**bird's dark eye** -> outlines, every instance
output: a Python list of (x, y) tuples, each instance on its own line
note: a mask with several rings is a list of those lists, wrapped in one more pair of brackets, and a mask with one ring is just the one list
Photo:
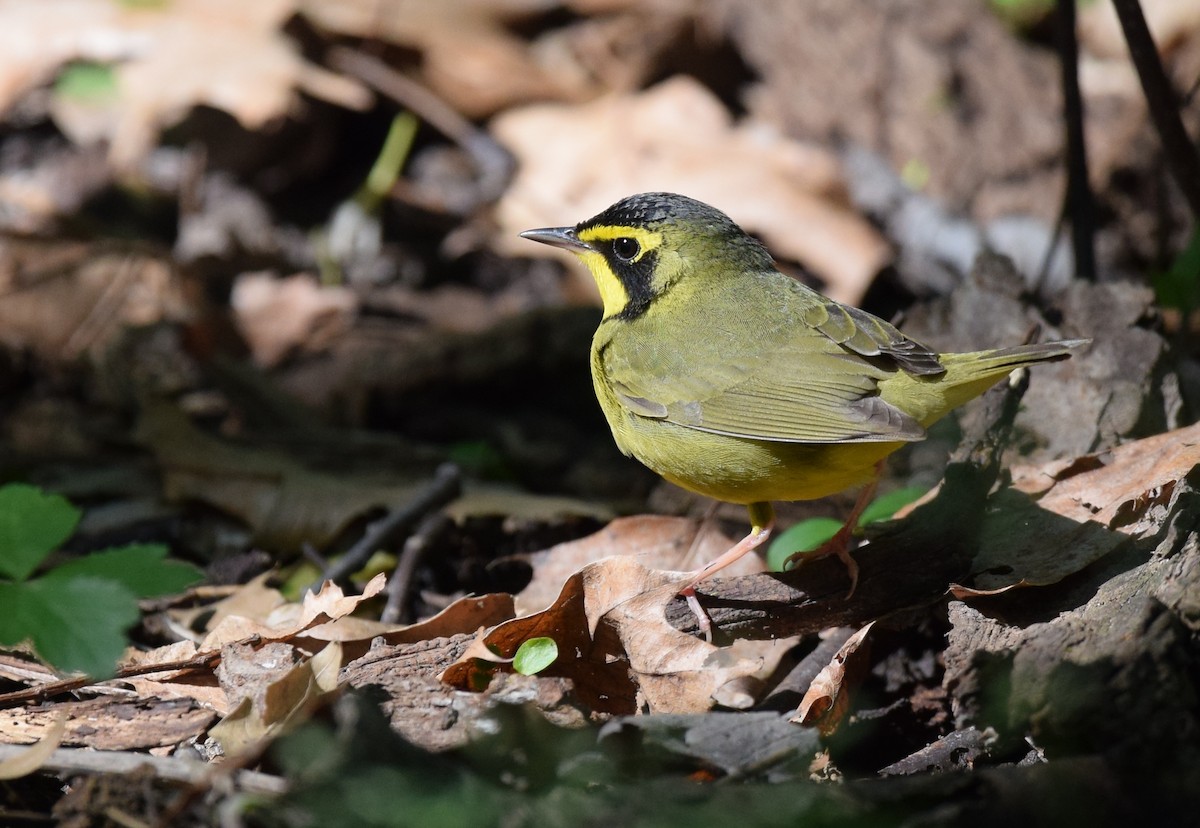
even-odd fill
[(640, 253), (641, 249), (640, 245), (635, 239), (628, 237), (617, 237), (613, 243), (613, 252), (616, 257), (626, 262), (631, 262)]

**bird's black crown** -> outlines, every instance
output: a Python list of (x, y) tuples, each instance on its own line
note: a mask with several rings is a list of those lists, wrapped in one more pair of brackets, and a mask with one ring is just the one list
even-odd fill
[(694, 224), (700, 226), (708, 225), (711, 229), (739, 234), (743, 232), (726, 214), (707, 204), (679, 194), (664, 192), (640, 193), (624, 198), (609, 207), (599, 214), (577, 225), (576, 232), (599, 226), (615, 226), (648, 227), (665, 222)]

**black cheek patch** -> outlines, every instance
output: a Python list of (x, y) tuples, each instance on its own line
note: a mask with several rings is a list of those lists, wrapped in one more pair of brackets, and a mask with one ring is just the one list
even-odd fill
[(628, 297), (628, 301), (616, 317), (627, 320), (636, 318), (645, 313), (655, 296), (653, 289), (653, 279), (657, 258), (653, 251), (647, 251), (636, 261), (631, 263), (620, 260), (610, 250), (607, 257), (610, 266), (622, 284)]

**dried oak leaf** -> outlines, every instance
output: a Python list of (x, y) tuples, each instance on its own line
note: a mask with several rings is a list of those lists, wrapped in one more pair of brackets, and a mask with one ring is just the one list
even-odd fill
[(461, 659), (442, 672), (441, 680), (460, 689), (481, 690), (499, 661), (512, 658), (520, 644), (529, 638), (548, 636), (558, 643), (559, 657), (543, 674), (571, 678), (579, 697), (596, 711), (625, 714), (637, 712), (699, 712), (711, 708), (714, 696), (726, 685), (757, 673), (769, 655), (787, 648), (782, 642), (760, 641), (752, 652), (745, 647), (722, 649), (677, 631), (665, 620), (665, 604), (674, 599), (685, 574), (649, 569), (630, 556), (617, 556), (589, 564), (568, 578), (554, 604), (542, 612), (508, 621), (481, 634)]
[(312, 275), (300, 274), (281, 279), (265, 272), (240, 274), (234, 282), (230, 302), (238, 329), (246, 341), (257, 365), (267, 368), (274, 367), (295, 350), (318, 351), (350, 327), (359, 306), (355, 292), (344, 286), (323, 286)]
[(844, 643), (826, 666), (816, 676), (801, 701), (791, 721), (807, 726), (819, 725), (822, 733), (827, 735), (833, 732), (849, 709), (850, 701), (850, 687), (859, 681), (866, 670), (869, 648), (863, 646), (873, 625), (872, 621), (859, 630)]
[(0, 9), (0, 113), (6, 112), (30, 91), (52, 79), (69, 61), (89, 61), (113, 66), (114, 94), (103, 99), (76, 100), (57, 95), (51, 111), (61, 129), (80, 144), (107, 138), (113, 163), (123, 168), (140, 159), (152, 145), (160, 128), (177, 122), (200, 103), (229, 113), (248, 129), (256, 129), (289, 113), (299, 102), (298, 90), (349, 108), (366, 108), (371, 94), (356, 82), (304, 61), (296, 44), (281, 30), (297, 10), (298, 0), (181, 0), (160, 4), (129, 4), (100, 0), (7, 0)]
[[(643, 565), (654, 569), (681, 570), (698, 567), (729, 549), (734, 543), (711, 523), (676, 517), (641, 515), (613, 520), (601, 530), (583, 538), (562, 543), (545, 550), (522, 556), (533, 568), (533, 576), (529, 584), (515, 598), (517, 613), (524, 615), (550, 605), (559, 594), (562, 584), (570, 575), (586, 565), (614, 555), (630, 555)], [(731, 576), (765, 571), (762, 557), (751, 555), (744, 557), (723, 572)]]
[(566, 48), (561, 48), (551, 34), (540, 38), (544, 47), (533, 46), (507, 29), (506, 22), (547, 11), (548, 4), (543, 0), (461, 0), (451, 3), (398, 0), (341, 0), (335, 4), (321, 0), (300, 0), (298, 5), (303, 15), (319, 28), (331, 32), (406, 46), (421, 52), (419, 76), (429, 87), (456, 110), (471, 118), (489, 115), (507, 106), (532, 100), (578, 100), (596, 93), (596, 84)]
[(969, 585), (955, 585), (951, 590), (956, 597), (994, 594), (1019, 586), (1036, 586), (1054, 584), (1132, 541), (1155, 534), (1161, 528), (1180, 481), (1200, 465), (1200, 423), (1119, 446), (1109, 451), (1051, 463), (1037, 468), (1026, 467), (1013, 469), (1013, 486), (992, 498), (985, 516), (979, 551), (971, 567), (977, 574)]
[[(641, 191), (675, 191), (707, 202), (723, 210), (748, 231), (757, 234), (781, 257), (801, 262), (824, 280), (827, 293), (839, 301), (857, 303), (891, 254), (883, 238), (848, 206), (838, 159), (828, 151), (787, 138), (768, 125), (747, 120), (736, 124), (721, 102), (699, 82), (681, 75), (638, 94), (610, 96), (582, 105), (539, 104), (508, 110), (492, 120), (491, 131), (518, 159), (518, 174), (496, 208), (500, 229), (497, 242), (504, 252), (516, 255), (558, 255), (515, 238), (520, 231), (536, 227), (572, 224), (594, 214), (623, 197)], [(595, 295), (590, 280), (578, 289), (580, 297)]]

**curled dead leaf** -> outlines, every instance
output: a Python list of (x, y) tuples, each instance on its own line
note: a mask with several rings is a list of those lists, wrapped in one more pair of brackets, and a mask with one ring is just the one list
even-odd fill
[[(517, 612), (523, 615), (550, 605), (558, 595), (562, 584), (570, 574), (589, 564), (614, 555), (630, 555), (649, 568), (669, 570), (682, 570), (697, 567), (721, 554), (734, 544), (712, 523), (683, 518), (651, 515), (639, 515), (614, 519), (602, 529), (586, 537), (559, 544), (549, 549), (524, 556), (534, 570), (532, 580), (516, 597)], [(726, 571), (729, 576), (765, 571), (765, 565), (759, 556), (746, 556)]]
[(860, 680), (868, 665), (869, 648), (864, 646), (868, 635), (875, 622), (871, 621), (846, 641), (827, 665), (816, 677), (805, 694), (792, 721), (806, 726), (819, 726), (824, 735), (834, 731), (849, 708), (850, 700), (850, 688)]

